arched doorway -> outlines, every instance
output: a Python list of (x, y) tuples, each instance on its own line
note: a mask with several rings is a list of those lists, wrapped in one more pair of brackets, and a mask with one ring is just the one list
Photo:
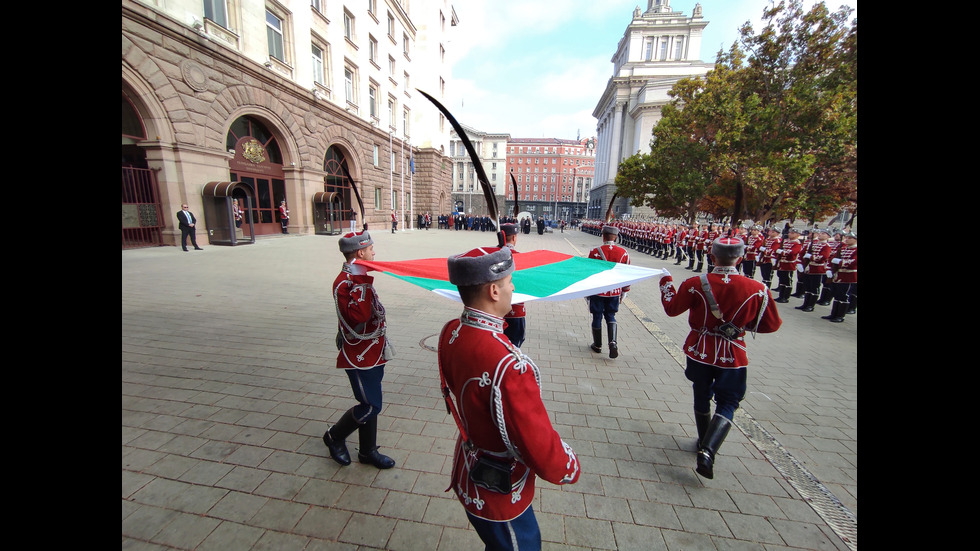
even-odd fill
[(234, 157), (229, 163), (231, 181), (240, 183), (248, 187), (255, 202), (250, 210), (245, 214), (251, 222), (255, 235), (262, 235), (282, 233), (279, 208), (280, 202), (286, 199), (282, 152), (275, 138), (265, 125), (259, 119), (249, 116), (242, 116), (232, 123), (226, 138), (226, 148), (230, 151), (234, 150)]
[(146, 139), (146, 131), (141, 117), (133, 101), (123, 87), (122, 94), (122, 249), (163, 245), (162, 234), (164, 224), (156, 175), (148, 166), (144, 150), (138, 146), (139, 142)]
[(350, 230), (356, 219), (356, 201), (352, 192), (349, 163), (343, 151), (339, 146), (334, 145), (329, 147), (325, 155), (324, 168), (325, 175), (324, 180), (324, 191), (332, 198), (330, 207), (333, 212), (339, 212), (340, 216), (342, 233)]

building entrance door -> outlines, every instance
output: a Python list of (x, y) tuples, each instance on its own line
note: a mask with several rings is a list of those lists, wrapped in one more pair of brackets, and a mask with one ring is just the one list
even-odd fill
[(242, 116), (231, 125), (226, 140), (228, 150), (234, 150), (234, 155), (229, 164), (231, 181), (240, 182), (250, 188), (255, 201), (250, 211), (243, 214), (253, 223), (255, 235), (265, 235), (282, 233), (279, 208), (280, 202), (287, 199), (285, 191), (285, 184), (282, 155), (275, 138), (262, 121), (250, 116)]
[[(246, 222), (251, 219), (256, 235), (281, 234), (280, 212), (278, 208), (279, 202), (285, 198), (285, 191), (284, 180), (252, 175), (247, 175), (231, 173), (231, 181), (237, 181), (247, 186), (252, 190), (255, 203), (250, 211), (244, 213)], [(247, 224), (243, 224), (247, 236)]]

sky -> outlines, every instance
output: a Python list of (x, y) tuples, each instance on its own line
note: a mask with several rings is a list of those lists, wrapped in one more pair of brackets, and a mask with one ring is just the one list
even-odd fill
[[(647, 11), (647, 0), (456, 0), (452, 4), (459, 20), (446, 49), (452, 68), (452, 79), (447, 86), (445, 105), (461, 124), (479, 131), (510, 134), (512, 138), (584, 138), (596, 135), (596, 119), (592, 115), (612, 73), (612, 57), (630, 22), (634, 8)], [(770, 0), (700, 0), (704, 19), (710, 23), (704, 28), (700, 60), (713, 63), (719, 49), (727, 50), (738, 37), (738, 28), (748, 20), (757, 32), (762, 28), (761, 17)], [(697, 0), (670, 0), (670, 8), (690, 18)], [(831, 12), (843, 4), (857, 10), (857, 0), (825, 0)], [(803, 0), (804, 10), (808, 10), (816, 1)]]

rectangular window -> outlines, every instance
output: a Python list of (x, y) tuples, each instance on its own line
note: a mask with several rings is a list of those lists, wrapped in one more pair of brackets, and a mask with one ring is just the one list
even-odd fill
[(228, 28), (227, 6), (225, 0), (204, 0), (205, 17), (225, 28)]
[(371, 62), (377, 64), (378, 52), (378, 42), (373, 36), (369, 36), (369, 58)]
[(393, 80), (395, 73), (396, 67), (396, 63), (394, 58), (391, 56), (389, 56), (389, 75)]
[(389, 12), (387, 16), (387, 29), (389, 38), (394, 42), (395, 30), (395, 24), (393, 15)]
[(407, 34), (403, 34), (403, 52), (406, 57), (410, 56), (409, 55), (409, 38)]
[(668, 37), (664, 36), (666, 37), (661, 37), (660, 48), (660, 55), (659, 60), (663, 61), (667, 59)]
[(374, 207), (376, 211), (382, 210), (382, 190), (379, 186), (379, 188), (375, 188), (374, 199), (374, 203), (375, 203)]
[(646, 41), (645, 55), (644, 58), (646, 61), (650, 61), (652, 58), (654, 38), (647, 38)]
[(680, 36), (675, 38), (675, 51), (674, 60), (683, 60), (684, 38)]
[(403, 112), (403, 135), (406, 137), (410, 136), (410, 128), (409, 124), (410, 118), (410, 110), (406, 108)]
[(390, 98), (388, 102), (389, 114), (389, 126), (393, 131), (396, 127), (396, 112), (395, 114), (396, 105), (395, 101)]
[(369, 113), (373, 120), (378, 118), (377, 100), (378, 87), (372, 84), (369, 88)]
[[(380, 159), (380, 146), (376, 144), (373, 147), (373, 165), (378, 168)], [(376, 208), (380, 208), (377, 205)]]
[(345, 67), (345, 85), (346, 101), (352, 104), (356, 104), (354, 93), (354, 71), (349, 67)]
[(312, 44), (313, 79), (315, 83), (323, 85), (325, 84), (324, 79), (323, 50), (316, 45)]
[(377, 11), (377, 0), (368, 0), (368, 12), (373, 15), (376, 15)]
[(345, 11), (344, 14), (344, 28), (345, 38), (350, 41), (354, 43), (354, 17), (350, 13)]
[(311, 5), (316, 11), (321, 12), (322, 12), (322, 8), (321, 1), (319, 0), (311, 0)]
[(266, 13), (267, 29), (268, 47), (270, 56), (281, 61), (285, 62), (284, 53), (283, 26), (283, 21), (267, 9)]

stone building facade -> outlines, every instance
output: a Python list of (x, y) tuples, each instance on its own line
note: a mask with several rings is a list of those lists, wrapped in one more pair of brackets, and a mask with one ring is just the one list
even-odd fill
[[(281, 231), (278, 206), (284, 199), (289, 210), (288, 233), (335, 233), (366, 223), (372, 228), (387, 227), (393, 207), (399, 212), (401, 229), (412, 228), (413, 211), (448, 212), (451, 208), (452, 165), (447, 156), (448, 128), (439, 136), (410, 135), (414, 120), (426, 119), (419, 127), (437, 129), (443, 125), (437, 110), (410, 86), (409, 71), (425, 62), (410, 55), (416, 27), (400, 2), (368, 2), (364, 13), (318, 13), (317, 2), (242, 0), (219, 2), (122, 1), (123, 248), (176, 244), (181, 241), (175, 214), (185, 202), (198, 219), (197, 239), (203, 244), (238, 244)], [(428, 30), (456, 20), (451, 7), (443, 0), (423, 0), (414, 3), (419, 16), (433, 20)], [(270, 49), (276, 30), (268, 15), (283, 15), (282, 37), (291, 57), (256, 54), (264, 45), (269, 28)], [(384, 77), (385, 66), (357, 56), (389, 53), (390, 60), (399, 55), (398, 78)], [(209, 19), (206, 8), (219, 4), (229, 7), (229, 19), (239, 23), (231, 31)], [(328, 54), (326, 76), (314, 77), (318, 42)], [(232, 204), (245, 208), (243, 227), (233, 227)], [(348, 16), (358, 19), (358, 35), (343, 36)], [(400, 35), (384, 50), (372, 35)], [(364, 201), (362, 217), (354, 189)], [(267, 29), (259, 24), (265, 6)], [(385, 94), (390, 112), (382, 117)], [(313, 43), (313, 64), (307, 57)]]
[[(616, 191), (615, 178), (620, 161), (642, 151), (648, 151), (653, 130), (661, 117), (660, 108), (671, 100), (667, 93), (679, 79), (706, 75), (714, 65), (700, 60), (702, 31), (709, 24), (703, 17), (701, 5), (697, 3), (690, 18), (671, 9), (669, 0), (648, 0), (647, 11), (641, 12), (638, 6), (611, 60), (614, 66), (613, 73), (593, 113), (597, 120), (598, 139), (594, 185), (589, 199), (588, 218), (604, 218)], [(617, 198), (612, 210), (616, 217), (650, 215), (648, 207), (633, 207), (623, 198)]]

